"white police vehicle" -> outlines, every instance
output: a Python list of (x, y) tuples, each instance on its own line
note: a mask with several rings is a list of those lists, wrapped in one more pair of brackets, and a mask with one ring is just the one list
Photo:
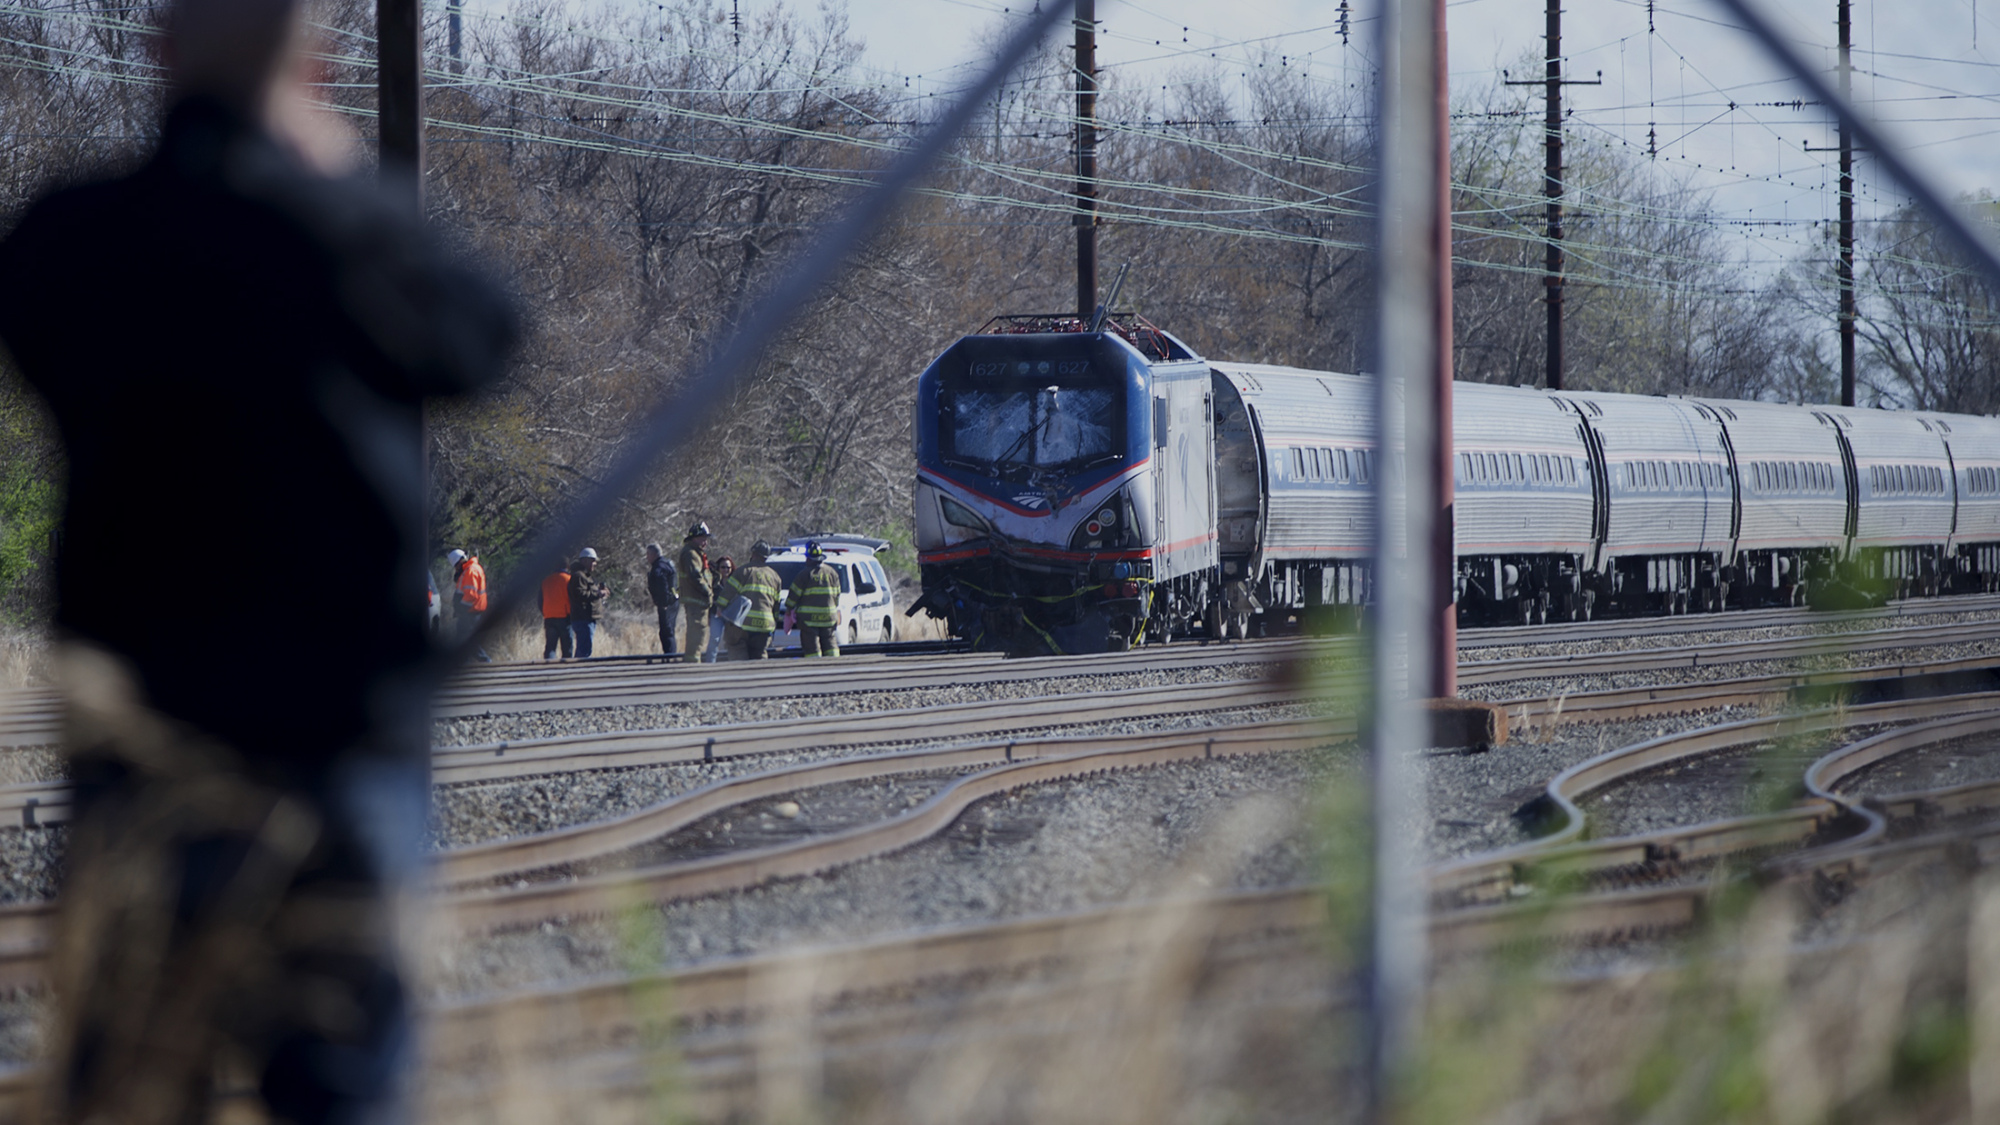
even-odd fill
[[(826, 561), (840, 578), (840, 644), (861, 643), (885, 643), (895, 640), (895, 606), (889, 578), (875, 555), (890, 544), (885, 540), (853, 535), (826, 535), (791, 539), (767, 560), (788, 591), (793, 580), (806, 568), (805, 551), (808, 544), (817, 542), (825, 553)], [(773, 650), (797, 649), (800, 643), (796, 629), (787, 629), (782, 617), (768, 647)]]

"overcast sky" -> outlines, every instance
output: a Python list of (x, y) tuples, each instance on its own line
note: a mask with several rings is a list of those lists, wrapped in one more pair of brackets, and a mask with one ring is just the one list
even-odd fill
[[(1752, 260), (1773, 265), (1822, 243), (1814, 224), (1834, 216), (1832, 154), (1807, 150), (1835, 143), (1823, 109), (1789, 104), (1803, 96), (1709, 0), (1656, 0), (1650, 18), (1646, 0), (1590, 0), (1565, 10), (1563, 43), (1568, 76), (1604, 84), (1569, 88), (1571, 143), (1647, 150), (1649, 132), (1661, 174), (1705, 188)], [(1981, 192), (2000, 185), (2000, 0), (1919, 0), (1854, 0), (1855, 95), (1893, 125), (1892, 134), (1953, 192)], [(1147, 0), (1143, 3), (1098, 0), (1099, 58), (1114, 83), (1154, 82), (1190, 62), (1241, 69), (1255, 65), (1258, 51), (1271, 51), (1325, 81), (1361, 81), (1372, 2), (1357, 0), (1346, 46), (1341, 42), (1339, 0)], [(1017, 0), (859, 0), (848, 7), (852, 30), (868, 43), (868, 63), (927, 95), (948, 91), (1020, 4)], [(1541, 53), (1546, 10), (1542, 0), (1451, 0), (1448, 11), (1453, 89), (1460, 96), (1479, 90)], [(1766, 0), (1800, 43), (1833, 69), (1835, 0)], [(1896, 201), (1871, 175), (1865, 158), (1860, 162), (1863, 216)], [(748, 11), (767, 0), (740, 0)]]

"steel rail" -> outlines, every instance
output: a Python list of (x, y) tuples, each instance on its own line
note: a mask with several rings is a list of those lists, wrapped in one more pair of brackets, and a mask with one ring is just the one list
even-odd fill
[(1526, 626), (1516, 625), (1469, 627), (1460, 630), (1461, 648), (1584, 642), (1637, 635), (1656, 636), (1807, 625), (1834, 625), (1862, 621), (2000, 611), (2000, 594), (1957, 594), (1928, 599), (1907, 599), (1868, 609), (1825, 611), (1804, 607), (1777, 607), (1664, 617), (1613, 617), (1587, 622)]

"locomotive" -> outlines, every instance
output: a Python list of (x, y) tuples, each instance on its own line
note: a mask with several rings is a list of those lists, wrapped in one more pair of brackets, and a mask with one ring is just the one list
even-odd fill
[[(915, 410), (915, 526), (924, 593), (916, 603), (980, 648), (1067, 653), (1103, 651), (1200, 631), (1212, 638), (1245, 636), (1366, 605), (1373, 582), (1371, 493), (1382, 470), (1373, 435), (1370, 381), (1356, 375), (1209, 360), (1138, 315), (1123, 312), (1090, 323), (1065, 315), (1001, 316), (950, 346), (921, 375)], [(1461, 382), (1454, 385), (1454, 589), (1461, 622), (1585, 620), (1601, 612), (1675, 614), (1751, 606), (1995, 589), (2000, 570), (2000, 419), (1962, 415), (1525, 388)]]

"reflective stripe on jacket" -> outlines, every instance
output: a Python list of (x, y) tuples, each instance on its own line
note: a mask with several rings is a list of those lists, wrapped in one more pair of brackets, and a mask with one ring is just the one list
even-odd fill
[(783, 590), (781, 581), (775, 570), (763, 565), (751, 565), (736, 570), (724, 586), (729, 601), (740, 595), (749, 599), (750, 611), (740, 627), (746, 632), (772, 633), (776, 628), (775, 610)]
[(839, 623), (838, 599), (841, 587), (838, 574), (830, 565), (822, 563), (797, 574), (790, 587), (790, 605), (801, 625), (813, 627), (836, 627)]
[(474, 612), (485, 612), (487, 608), (487, 593), (485, 572), (476, 557), (468, 557), (458, 565), (456, 577), (456, 598), (458, 604)]
[(567, 619), (570, 614), (569, 585), (571, 574), (565, 570), (550, 575), (543, 580), (540, 589), (541, 615), (546, 619)]

